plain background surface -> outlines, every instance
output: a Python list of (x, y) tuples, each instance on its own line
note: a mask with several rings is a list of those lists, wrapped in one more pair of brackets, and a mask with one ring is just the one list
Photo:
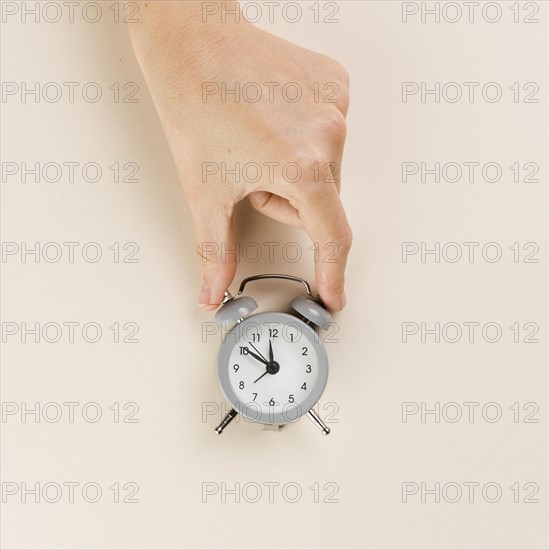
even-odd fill
[[(336, 24), (316, 24), (306, 7), (299, 23), (261, 21), (262, 28), (340, 60), (351, 74), (352, 98), (341, 194), (356, 238), (347, 271), (348, 309), (335, 317), (339, 330), (326, 345), (332, 371), (319, 411), (333, 420), (331, 436), (323, 437), (306, 418), (277, 434), (244, 422), (234, 423), (220, 439), (212, 432), (222, 413), (204, 416), (204, 407), (225, 407), (214, 373), (220, 336), (201, 339), (202, 326), (213, 318), (195, 305), (201, 280), (187, 206), (158, 120), (122, 24), (115, 24), (107, 1), (101, 21), (87, 24), (77, 12), (75, 23), (24, 22), (16, 15), (2, 24), (2, 80), (12, 82), (98, 82), (105, 94), (97, 104), (77, 100), (52, 103), (10, 96), (2, 102), (2, 162), (99, 162), (104, 172), (97, 184), (64, 177), (57, 183), (26, 181), (15, 175), (2, 182), (2, 241), (18, 243), (79, 242), (76, 259), (51, 263), (9, 255), (2, 264), (2, 319), (3, 323), (96, 322), (104, 329), (99, 343), (84, 342), (78, 328), (72, 344), (65, 333), (58, 343), (22, 341), (20, 334), (6, 338), (2, 352), (2, 401), (18, 404), (79, 402), (74, 422), (69, 422), (66, 406), (59, 422), (9, 415), (2, 422), (2, 479), (17, 484), (78, 482), (73, 503), (65, 492), (58, 503), (23, 501), (19, 492), (2, 505), (2, 547), (15, 549), (290, 548), (548, 548), (548, 383), (547, 366), (548, 190), (548, 3), (537, 1), (539, 24), (514, 23), (511, 2), (500, 2), (502, 19), (491, 25), (478, 14), (473, 23), (420, 22), (418, 15), (403, 24), (401, 2), (341, 1)], [(238, 211), (237, 234), (241, 243), (256, 242), (264, 252), (258, 262), (241, 261), (233, 289), (245, 275), (281, 271), (312, 279), (313, 264), (306, 237), (242, 208)], [(504, 91), (501, 101), (421, 102), (418, 95), (402, 102), (401, 82), (498, 82)], [(455, 183), (401, 179), (402, 162), (497, 162), (504, 172), (499, 182), (461, 180)], [(475, 261), (421, 261), (419, 254), (402, 262), (402, 243), (497, 242), (503, 250), (500, 262), (483, 261), (478, 246)], [(499, 323), (503, 338), (490, 344), (477, 332), (472, 344), (465, 333), (457, 344), (414, 335), (402, 343), (403, 322), (422, 323)], [(455, 423), (452, 405), (439, 422), (415, 414), (402, 421), (403, 403), (461, 404), (464, 417)], [(456, 482), (464, 491), (457, 503), (453, 484), (437, 504), (434, 495), (401, 497), (404, 481), (427, 487)], [(263, 306), (284, 307), (296, 293), (292, 285), (276, 291), (259, 284), (252, 293)], [(298, 263), (285, 262), (280, 253), (270, 262), (264, 242), (300, 243), (304, 255)], [(513, 182), (509, 168), (514, 162), (539, 164), (538, 183)], [(110, 85), (137, 81), (139, 103), (114, 103)], [(109, 165), (137, 162), (139, 183), (114, 183)], [(537, 82), (539, 103), (515, 103), (509, 85)], [(139, 263), (114, 263), (110, 245), (137, 242)], [(112, 324), (137, 323), (139, 343), (113, 343)], [(538, 263), (514, 262), (510, 245), (536, 242)], [(538, 343), (514, 343), (512, 324), (538, 324)], [(138, 403), (137, 423), (113, 422), (114, 403)], [(110, 485), (138, 484), (137, 503), (115, 503)], [(88, 242), (100, 243), (104, 256), (96, 264), (84, 261), (78, 251)], [(229, 489), (240, 483), (240, 502), (231, 494), (202, 497), (205, 482)], [(96, 503), (85, 502), (80, 488), (89, 481), (101, 485), (103, 497)], [(82, 419), (82, 404), (96, 402), (104, 415), (96, 424)], [(483, 418), (482, 405), (493, 402), (502, 409), (502, 419), (491, 423)], [(489, 481), (503, 488), (500, 500), (491, 504), (480, 491)], [(536, 403), (538, 423), (525, 423), (525, 403)], [(468, 421), (465, 402), (479, 402), (473, 422)], [(470, 503), (465, 482), (479, 483)], [(322, 501), (316, 503), (310, 486), (319, 483)], [(514, 503), (513, 483), (519, 483), (521, 503)], [(519, 403), (520, 421), (514, 423), (512, 404)], [(535, 503), (522, 502), (536, 485)], [(301, 499), (291, 504), (296, 485), (302, 489)], [(336, 488), (335, 503), (321, 502)], [(272, 503), (266, 483), (276, 484)], [(521, 4), (521, 19), (530, 12)]]

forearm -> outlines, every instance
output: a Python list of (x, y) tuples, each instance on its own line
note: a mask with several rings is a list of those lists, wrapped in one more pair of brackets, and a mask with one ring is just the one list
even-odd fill
[(206, 43), (246, 25), (247, 21), (241, 15), (238, 3), (234, 0), (210, 0), (206, 1), (198, 0), (139, 0), (140, 23), (129, 26), (132, 39), (149, 40), (152, 47), (159, 42), (164, 42), (172, 37), (185, 44)]
[(234, 0), (210, 0), (206, 2), (199, 0), (142, 0), (140, 4), (140, 23), (129, 26), (133, 46), (147, 80), (160, 83), (175, 80), (192, 95), (197, 91), (186, 88), (189, 85), (214, 78), (219, 69), (215, 66), (224, 63), (223, 59), (235, 49), (233, 58), (242, 55), (243, 42), (239, 37), (245, 38), (253, 27), (238, 13), (238, 3)]

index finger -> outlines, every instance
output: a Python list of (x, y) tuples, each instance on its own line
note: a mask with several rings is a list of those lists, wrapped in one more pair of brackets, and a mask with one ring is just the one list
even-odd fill
[(326, 184), (320, 189), (305, 203), (299, 207), (299, 214), (305, 229), (311, 239), (316, 246), (315, 273), (317, 288), (322, 300), (331, 310), (342, 310), (346, 306), (345, 285), (345, 271), (348, 257), (352, 244), (352, 232), (337, 190), (332, 184)]

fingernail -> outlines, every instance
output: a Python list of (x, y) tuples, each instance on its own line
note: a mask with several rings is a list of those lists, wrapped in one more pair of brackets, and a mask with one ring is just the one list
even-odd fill
[(198, 303), (201, 307), (209, 305), (210, 299), (210, 291), (209, 287), (206, 282), (204, 282), (199, 296)]
[(347, 303), (347, 300), (346, 295), (344, 292), (341, 297), (340, 304), (340, 308), (343, 309), (344, 309)]

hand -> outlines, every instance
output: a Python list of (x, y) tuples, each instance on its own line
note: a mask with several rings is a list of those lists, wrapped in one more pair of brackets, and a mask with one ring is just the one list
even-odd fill
[(270, 339), (269, 344), (269, 363), (273, 363), (274, 361), (273, 350), (272, 346), (272, 342)]
[[(348, 75), (341, 65), (329, 57), (304, 49), (259, 29), (242, 19), (238, 24), (231, 16), (223, 23), (219, 17), (202, 21), (201, 2), (141, 2), (140, 24), (130, 25), (133, 45), (153, 98), (178, 169), (194, 222), (199, 256), (204, 269), (204, 281), (198, 302), (209, 310), (217, 308), (236, 273), (236, 257), (225, 251), (234, 249), (232, 218), (235, 205), (246, 197), (255, 209), (278, 221), (304, 228), (319, 251), (315, 266), (317, 290), (328, 308), (339, 310), (345, 306), (344, 273), (352, 235), (339, 195), (340, 168), (346, 133), (345, 119), (348, 107)], [(234, 88), (236, 84), (257, 83), (265, 93), (256, 103), (228, 95), (226, 100), (204, 95), (204, 83)], [(257, 182), (243, 176), (223, 175), (224, 162), (228, 170), (254, 162), (262, 168)], [(297, 83), (304, 96), (293, 104), (282, 96), (281, 90), (287, 83)], [(283, 176), (281, 168), (295, 162), (303, 171), (300, 179), (293, 183)], [(317, 84), (322, 92), (328, 84), (334, 103), (325, 102), (323, 95), (316, 98), (310, 87)], [(269, 91), (261, 84), (278, 82), (273, 102), (269, 100)], [(232, 0), (224, 3), (231, 8), (238, 6)], [(279, 170), (269, 168), (278, 162)]]

